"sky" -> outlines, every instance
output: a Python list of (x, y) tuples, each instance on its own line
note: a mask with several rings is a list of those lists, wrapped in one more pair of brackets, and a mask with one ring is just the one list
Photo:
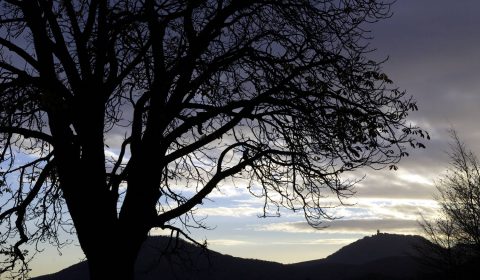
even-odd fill
[[(300, 214), (283, 212), (281, 218), (257, 218), (262, 212), (262, 203), (247, 193), (244, 181), (226, 182), (221, 190), (212, 194), (209, 201), (199, 209), (198, 214), (209, 217), (204, 221), (212, 230), (195, 230), (190, 233), (199, 241), (207, 240), (210, 249), (240, 257), (261, 259), (286, 263), (298, 262), (326, 257), (343, 246), (365, 236), (372, 235), (377, 231), (404, 234), (419, 234), (418, 222), (420, 212), (427, 217), (433, 217), (438, 207), (433, 199), (436, 183), (449, 166), (449, 141), (448, 130), (453, 128), (472, 151), (480, 153), (480, 134), (479, 130), (480, 112), (480, 44), (480, 0), (398, 0), (392, 7), (393, 16), (389, 19), (371, 25), (373, 39), (370, 45), (378, 50), (371, 55), (378, 59), (389, 58), (382, 68), (399, 88), (405, 90), (417, 100), (419, 111), (410, 114), (410, 120), (430, 132), (431, 140), (425, 143), (428, 148), (411, 151), (410, 157), (403, 159), (397, 171), (362, 169), (351, 175), (367, 177), (356, 186), (356, 194), (348, 203), (352, 205), (332, 209), (333, 213), (340, 218), (334, 221), (325, 223), (326, 228), (319, 230), (312, 229)], [(49, 247), (32, 262), (32, 276), (53, 272), (83, 260), (83, 254), (74, 240), (72, 245), (65, 247), (59, 256), (57, 250)]]

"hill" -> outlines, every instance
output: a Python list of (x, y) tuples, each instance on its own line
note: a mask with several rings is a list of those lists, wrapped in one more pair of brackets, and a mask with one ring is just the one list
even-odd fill
[(409, 235), (387, 234), (384, 233), (365, 237), (341, 248), (341, 249), (324, 259), (309, 261), (290, 265), (302, 271), (307, 271), (311, 275), (322, 275), (322, 279), (381, 279), (385, 280), (390, 279), (428, 279), (431, 273), (429, 268), (422, 265), (417, 259), (419, 255), (416, 248), (425, 245), (428, 241), (422, 237), (413, 235)]
[(381, 233), (373, 236), (367, 236), (343, 247), (341, 249), (324, 259), (309, 261), (297, 264), (298, 265), (314, 265), (320, 262), (323, 263), (334, 263), (360, 265), (383, 258), (396, 257), (416, 257), (418, 254), (416, 247), (424, 245), (426, 241), (423, 237), (414, 235), (405, 235)]
[[(342, 248), (338, 251), (324, 259), (286, 265), (279, 263), (233, 257), (210, 250), (206, 251), (182, 240), (178, 240), (173, 245), (168, 246), (168, 239), (164, 237), (152, 237), (145, 242), (137, 264), (137, 279), (142, 280), (164, 279), (169, 280), (213, 280), (228, 279), (232, 280), (249, 279), (301, 280), (314, 279), (356, 280), (367, 279), (427, 279), (428, 270), (416, 261), (416, 253), (415, 246), (421, 246), (425, 239), (418, 236), (387, 234), (379, 234), (358, 240)], [(83, 280), (88, 279), (87, 269), (88, 265), (85, 261), (53, 274), (34, 278), (34, 280)]]
[[(170, 280), (191, 280), (240, 279), (296, 279), (294, 278), (282, 278), (285, 271), (285, 265), (279, 263), (250, 259), (246, 259), (234, 257), (209, 250), (207, 251), (199, 247), (180, 239), (176, 241), (169, 242), (169, 238), (157, 236), (149, 238), (144, 244), (136, 265), (136, 273), (138, 279), (147, 280), (159, 279)], [(81, 262), (56, 273), (33, 278), (35, 280), (83, 280), (88, 279), (88, 266), (87, 262)]]

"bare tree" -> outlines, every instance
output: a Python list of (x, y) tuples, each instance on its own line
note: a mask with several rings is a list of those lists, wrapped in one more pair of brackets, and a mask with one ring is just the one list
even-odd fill
[(426, 136), (422, 130), (407, 123), (407, 114), (416, 109), (415, 102), (404, 92), (398, 90), (380, 69), (381, 63), (367, 59), (369, 51), (367, 25), (390, 15), (390, 4), (372, 0), (286, 1), (258, 0), (137, 1), (125, 0), (5, 0), (0, 3), (0, 165), (5, 184), (2, 188), (1, 229), (3, 271), (25, 269), (29, 255), (23, 249), (24, 245), (47, 241), (59, 246), (58, 231), (65, 230), (76, 234), (89, 263), (91, 279), (133, 279), (133, 267), (139, 248), (152, 228), (170, 229), (179, 233), (196, 221), (192, 211), (227, 178), (250, 178), (249, 191), (265, 200), (265, 215), (271, 214), (268, 209), (284, 208), (303, 211), (308, 222), (315, 227), (327, 216), (321, 199), (331, 192), (340, 199), (353, 194), (353, 181), (341, 181), (340, 174), (364, 166), (394, 168), (409, 146), (422, 147), (418, 136)]
[(449, 154), (451, 162), (450, 168), (437, 185), (438, 194), (436, 198), (440, 206), (439, 217), (433, 220), (422, 218), (421, 225), (431, 244), (423, 249), (422, 254), (427, 262), (446, 274), (449, 279), (471, 279), (472, 269), (477, 269), (480, 262), (480, 163), (476, 155), (465, 146), (458, 136), (456, 132), (451, 130), (452, 141)]

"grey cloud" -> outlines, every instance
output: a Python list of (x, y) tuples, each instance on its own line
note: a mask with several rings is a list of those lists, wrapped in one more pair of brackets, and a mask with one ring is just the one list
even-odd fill
[(324, 224), (325, 228), (318, 230), (311, 227), (308, 223), (304, 222), (276, 223), (257, 226), (256, 229), (260, 231), (284, 232), (297, 233), (320, 233), (318, 234), (327, 233), (352, 233), (367, 234), (376, 232), (378, 230), (385, 232), (393, 233), (416, 234), (420, 232), (420, 228), (417, 220), (387, 219), (354, 219), (350, 220), (336, 220)]
[[(396, 233), (415, 233), (419, 232), (419, 225), (417, 220), (388, 219), (357, 219), (355, 220), (335, 220), (330, 223), (326, 224), (326, 228), (322, 230), (326, 233), (331, 232), (349, 232), (370, 233), (376, 232), (377, 229), (383, 232)], [(309, 225), (305, 223), (301, 224), (300, 223), (296, 225), (300, 228), (308, 227)]]
[(393, 233), (395, 232), (404, 231), (407, 229), (412, 230), (418, 228), (418, 222), (415, 220), (389, 219), (379, 220), (364, 220), (360, 219), (358, 220), (336, 220), (331, 222), (329, 226), (326, 230), (339, 231), (339, 230), (346, 231), (374, 231), (377, 229), (384, 231), (389, 231)]
[[(449, 158), (446, 153), (449, 149), (449, 138), (447, 130), (451, 128), (456, 129), (460, 136), (472, 150), (480, 152), (478, 125), (480, 118), (480, 82), (478, 69), (480, 64), (480, 18), (478, 14), (480, 7), (480, 1), (474, 0), (451, 1), (447, 0), (403, 0), (395, 2), (392, 8), (393, 16), (389, 19), (371, 25), (373, 39), (370, 45), (378, 50), (372, 56), (379, 58), (390, 57), (384, 65), (384, 70), (400, 89), (406, 90), (418, 101), (419, 111), (411, 113), (410, 119), (430, 132), (433, 140), (425, 141), (427, 148), (423, 150), (409, 150), (410, 157), (403, 159), (399, 165), (400, 169), (438, 180), (449, 166)], [(357, 197), (419, 198), (428, 199), (433, 197), (436, 188), (416, 182), (406, 182), (398, 179), (398, 172), (368, 171), (366, 180), (359, 184)]]
[[(480, 54), (478, 46), (480, 45), (480, 19), (477, 14), (480, 9), (480, 3), (474, 0), (454, 1), (441, 0), (434, 1), (402, 0), (395, 3), (393, 7), (394, 14), (392, 18), (381, 23), (375, 25), (373, 45), (378, 48), (378, 56), (389, 56), (390, 60), (384, 65), (387, 72), (400, 88), (405, 89), (413, 94), (419, 105), (421, 111), (412, 115), (427, 122), (438, 130), (444, 130), (453, 124), (467, 139), (480, 116), (477, 109), (480, 102), (480, 82), (478, 78), (478, 66), (480, 62)], [(445, 131), (441, 131), (441, 137), (445, 138)]]
[[(422, 170), (411, 168), (400, 167), (400, 171), (383, 170), (370, 172), (366, 175), (365, 179), (358, 183), (355, 188), (356, 194), (355, 198), (400, 198), (423, 199), (431, 199), (436, 188), (432, 185), (433, 179), (437, 177), (437, 172), (430, 170), (426, 167)], [(414, 176), (418, 176), (418, 183), (413, 176), (413, 178), (408, 180), (401, 176), (409, 176), (408, 174)], [(430, 167), (434, 169), (436, 167)]]

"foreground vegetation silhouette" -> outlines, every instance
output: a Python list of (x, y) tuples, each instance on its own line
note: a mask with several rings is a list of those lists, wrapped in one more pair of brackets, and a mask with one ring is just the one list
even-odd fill
[(421, 225), (425, 234), (429, 240), (428, 246), (419, 248), (423, 256), (422, 261), (440, 271), (445, 275), (445, 279), (476, 279), (480, 271), (480, 163), (476, 155), (467, 147), (454, 130), (450, 131), (452, 141), (450, 145), (450, 168), (437, 184), (437, 194), (436, 199), (440, 206), (437, 219), (422, 219)]
[(8, 0), (0, 2), (0, 120), (1, 214), (1, 272), (26, 273), (30, 254), (25, 250), (44, 241), (62, 247), (61, 231), (76, 234), (88, 261), (91, 279), (133, 279), (134, 264), (141, 245), (154, 227), (186, 235), (185, 226), (203, 226), (193, 212), (211, 192), (232, 178), (248, 178), (248, 191), (264, 200), (264, 216), (277, 215), (280, 208), (303, 211), (307, 221), (314, 227), (331, 217), (324, 209), (323, 198), (331, 194), (340, 199), (352, 195), (353, 181), (343, 181), (339, 174), (367, 166), (374, 168), (391, 167), (407, 154), (406, 147), (423, 147), (418, 138), (428, 135), (407, 122), (407, 114), (417, 108), (410, 95), (397, 89), (381, 70), (381, 63), (369, 59), (367, 24), (390, 16), (390, 4), (371, 0), (289, 1), (241, 0), (218, 1), (44, 0), (24, 1)]

